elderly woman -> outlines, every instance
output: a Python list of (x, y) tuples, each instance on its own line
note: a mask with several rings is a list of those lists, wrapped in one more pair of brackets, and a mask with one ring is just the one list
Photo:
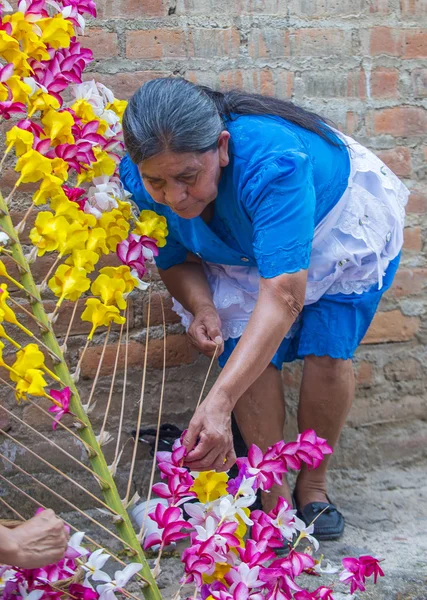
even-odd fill
[[(355, 387), (351, 358), (370, 325), (384, 291), (390, 287), (399, 263), (408, 190), (376, 156), (351, 139), (339, 134), (321, 117), (283, 100), (235, 91), (221, 93), (180, 79), (151, 80), (139, 89), (131, 99), (124, 115), (124, 132), (128, 156), (122, 161), (121, 178), (140, 208), (154, 210), (168, 219), (169, 236), (156, 261), (161, 277), (172, 296), (193, 344), (206, 355), (217, 355), (223, 371), (190, 422), (184, 442), (189, 451), (187, 464), (192, 470), (229, 469), (235, 461), (230, 423), (233, 412), (246, 444), (256, 443), (263, 451), (283, 437), (285, 411), (281, 372), (284, 361), (304, 360), (298, 415), (299, 430), (313, 429), (335, 447), (352, 403)], [(325, 508), (314, 527), (318, 539), (339, 538), (344, 528), (344, 518), (326, 495), (327, 459), (316, 471), (301, 470), (293, 496), (301, 518), (308, 523)], [(264, 511), (270, 511), (280, 494), (291, 504), (292, 493), (287, 483), (262, 497)]]

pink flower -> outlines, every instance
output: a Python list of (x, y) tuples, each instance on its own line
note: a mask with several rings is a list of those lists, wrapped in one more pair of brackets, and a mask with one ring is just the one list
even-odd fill
[(14, 67), (13, 63), (9, 63), (0, 68), (0, 83), (3, 83), (7, 81), (13, 75), (14, 71)]
[(35, 136), (39, 138), (44, 132), (41, 126), (28, 119), (22, 119), (24, 120), (20, 120), (17, 124), (17, 127), (24, 130), (29, 131)]
[(168, 482), (155, 484), (152, 491), (160, 497), (168, 500), (170, 504), (176, 506), (181, 504), (192, 498), (196, 497), (196, 494), (190, 490), (194, 483), (193, 479), (188, 472), (181, 474), (175, 474), (168, 478)]
[(236, 461), (239, 468), (245, 467), (246, 476), (252, 477), (256, 477), (256, 487), (264, 490), (268, 490), (275, 484), (281, 485), (282, 481), (282, 476), (285, 471), (281, 460), (274, 458), (270, 459), (268, 456), (268, 452), (265, 457), (260, 449), (254, 443), (249, 450), (247, 458), (240, 458)]
[(71, 584), (69, 590), (71, 596), (75, 596), (80, 600), (96, 600), (99, 598), (99, 594), (93, 589), (84, 586), (80, 584)]
[(182, 529), (191, 529), (191, 526), (184, 520), (182, 510), (176, 507), (166, 507), (159, 503), (154, 512), (148, 515), (158, 526), (160, 533), (156, 532), (147, 537), (144, 544), (144, 548), (148, 549), (155, 545), (161, 544), (164, 547), (181, 539), (188, 537), (189, 533), (183, 532)]
[(240, 558), (242, 562), (247, 564), (251, 567), (262, 565), (269, 561), (273, 560), (275, 558), (275, 554), (269, 547), (269, 539), (263, 539), (256, 541), (252, 539), (247, 539), (244, 549), (240, 545), (237, 549)]
[(259, 542), (263, 540), (267, 540), (270, 549), (279, 548), (283, 547), (283, 540), (279, 529), (272, 524), (273, 519), (263, 511), (257, 510), (251, 512), (251, 519), (253, 523), (251, 530), (251, 537), (255, 542)]
[(137, 272), (138, 277), (142, 278), (147, 271), (145, 264), (147, 260), (152, 260), (153, 256), (157, 256), (159, 251), (155, 240), (146, 236), (139, 236), (131, 233), (127, 239), (118, 244), (117, 249), (117, 254), (121, 262)]
[(332, 595), (332, 589), (324, 586), (321, 586), (314, 592), (316, 600), (334, 600), (333, 596)]
[(87, 199), (86, 197), (81, 197), (86, 195), (86, 190), (82, 188), (71, 188), (64, 185), (62, 188), (67, 197), (71, 201), (76, 202), (81, 210), (83, 210)]
[(48, 410), (56, 415), (54, 422), (52, 423), (52, 427), (55, 431), (58, 423), (65, 414), (70, 414), (69, 405), (70, 403), (71, 391), (69, 387), (65, 387), (60, 391), (54, 390), (50, 390), (50, 395), (61, 405), (59, 406), (55, 405), (50, 407)]
[(345, 570), (340, 574), (340, 580), (346, 584), (350, 585), (350, 592), (353, 593), (357, 590), (365, 591), (365, 578), (374, 575), (374, 583), (376, 583), (378, 576), (385, 576), (379, 565), (380, 560), (367, 555), (366, 556), (362, 556), (358, 559), (350, 557), (345, 558), (341, 561)]
[(186, 575), (185, 579), (187, 583), (197, 582), (196, 583), (199, 588), (203, 582), (202, 578), (203, 574), (211, 575), (215, 569), (215, 560), (208, 552), (204, 553), (200, 551), (200, 545), (194, 543), (192, 546), (184, 550), (182, 557), (182, 561), (184, 565)]
[(0, 114), (5, 120), (9, 120), (13, 114), (26, 113), (26, 107), (23, 103), (10, 101), (6, 101), (0, 102)]

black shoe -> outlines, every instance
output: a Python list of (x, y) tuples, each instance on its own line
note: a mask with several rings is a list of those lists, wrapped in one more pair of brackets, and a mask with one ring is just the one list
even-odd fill
[(342, 535), (344, 530), (345, 522), (343, 515), (339, 512), (336, 506), (327, 498), (329, 502), (313, 502), (308, 504), (301, 509), (297, 509), (297, 515), (308, 527), (314, 520), (314, 527), (313, 536), (320, 541), (333, 540), (339, 539)]

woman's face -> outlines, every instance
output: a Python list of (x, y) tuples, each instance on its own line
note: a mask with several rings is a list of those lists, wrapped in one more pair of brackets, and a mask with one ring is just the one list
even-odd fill
[(220, 135), (217, 149), (201, 153), (181, 153), (165, 152), (144, 161), (138, 166), (146, 189), (155, 202), (166, 205), (182, 218), (189, 219), (200, 216), (208, 204), (214, 201), (216, 197), (222, 168), (228, 165), (228, 141), (230, 136), (227, 131), (223, 131)]

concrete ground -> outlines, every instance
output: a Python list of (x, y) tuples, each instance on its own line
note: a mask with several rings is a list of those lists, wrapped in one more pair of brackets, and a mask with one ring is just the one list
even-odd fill
[[(341, 559), (345, 556), (358, 556), (364, 554), (379, 556), (385, 559), (382, 565), (385, 575), (377, 585), (369, 583), (366, 592), (350, 595), (347, 588), (341, 584), (335, 586), (334, 600), (427, 600), (427, 463), (409, 467), (389, 467), (379, 470), (363, 473), (359, 471), (332, 471), (330, 478), (330, 496), (343, 512), (347, 525), (343, 539), (333, 542), (322, 542), (319, 551), (332, 565), (341, 569)], [(164, 599), (172, 599), (178, 589), (182, 570), (178, 554), (162, 559), (162, 573), (158, 579)], [(338, 577), (322, 575), (322, 579), (306, 577), (307, 588), (314, 589), (322, 583), (329, 584)], [(193, 597), (194, 588), (182, 589), (181, 598)], [(91, 533), (101, 542), (111, 546), (111, 538), (100, 541), (99, 532), (91, 529)], [(84, 527), (79, 517), (78, 527)]]

